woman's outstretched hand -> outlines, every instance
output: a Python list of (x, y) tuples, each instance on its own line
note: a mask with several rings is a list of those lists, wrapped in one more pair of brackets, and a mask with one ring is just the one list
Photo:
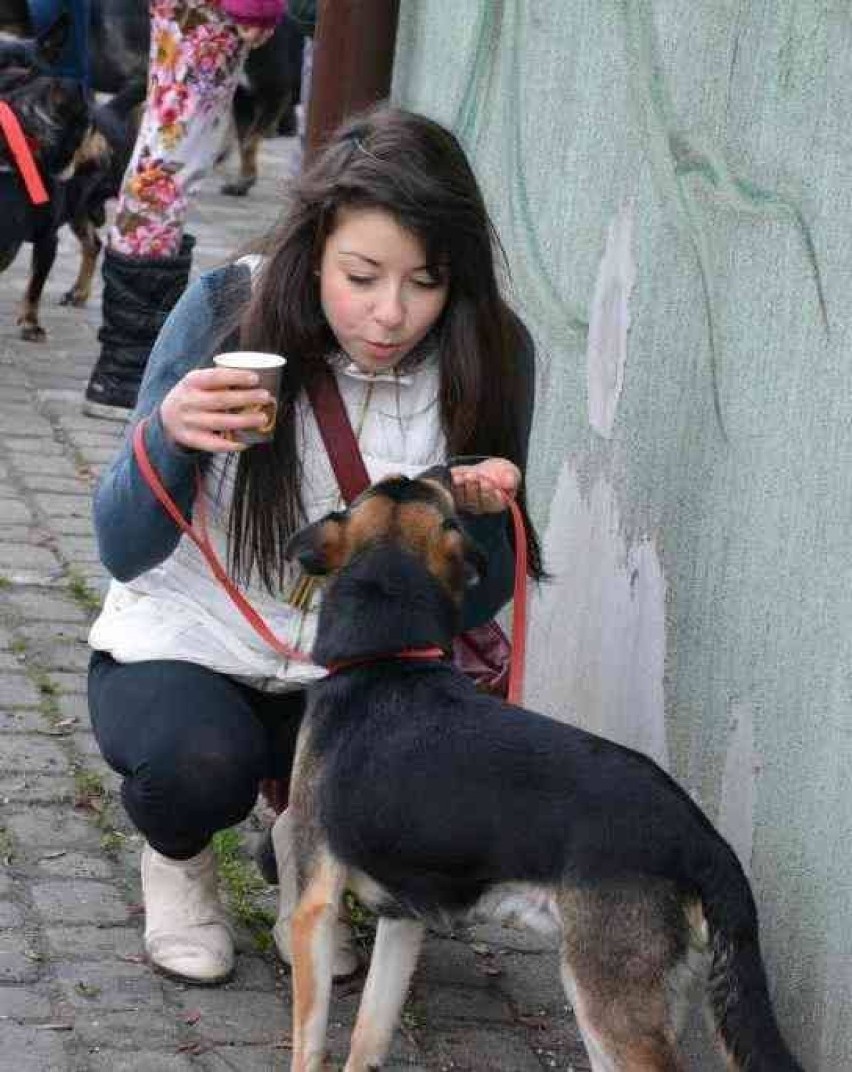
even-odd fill
[(454, 497), (457, 508), (474, 514), (497, 513), (505, 510), (507, 501), (515, 498), (521, 481), (521, 473), (518, 467), (508, 459), (493, 457), (473, 465), (454, 465), (451, 469)]
[(247, 446), (232, 437), (235, 431), (262, 428), (269, 418), (260, 407), (269, 405), (273, 398), (265, 388), (258, 388), (258, 375), (248, 369), (216, 368), (194, 369), (181, 379), (164, 398), (160, 407), (161, 420), (167, 436), (172, 443), (188, 449), (212, 452), (243, 451)]

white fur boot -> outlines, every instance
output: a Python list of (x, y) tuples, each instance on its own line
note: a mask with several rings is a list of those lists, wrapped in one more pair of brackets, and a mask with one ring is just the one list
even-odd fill
[[(291, 918), (298, 899), (290, 817), (288, 809), (276, 817), (272, 832), (272, 838), (277, 865), (279, 888), (279, 903), (277, 920), (272, 931), (274, 940), (281, 959), (291, 965), (291, 951), (290, 932)], [(353, 975), (361, 966), (351, 926), (345, 919), (339, 918), (336, 924), (333, 969), (333, 978), (342, 979)]]
[(215, 856), (210, 846), (189, 860), (176, 860), (163, 856), (146, 844), (143, 849), (141, 867), (143, 896), (145, 909), (145, 949), (152, 966), (166, 974), (192, 983), (212, 985), (226, 981), (233, 971), (234, 959), (233, 939), (226, 915), (219, 898)]

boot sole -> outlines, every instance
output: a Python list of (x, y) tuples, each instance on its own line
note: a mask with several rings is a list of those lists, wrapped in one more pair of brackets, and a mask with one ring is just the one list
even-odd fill
[(235, 971), (233, 967), (228, 973), (213, 979), (200, 979), (179, 973), (166, 968), (156, 963), (146, 956), (146, 961), (151, 969), (158, 975), (173, 981), (201, 988), (214, 988), (225, 984), (233, 979)]
[(118, 422), (125, 422), (131, 417), (132, 409), (108, 404), (95, 402), (88, 399), (84, 399), (81, 408), (83, 414), (90, 417)]

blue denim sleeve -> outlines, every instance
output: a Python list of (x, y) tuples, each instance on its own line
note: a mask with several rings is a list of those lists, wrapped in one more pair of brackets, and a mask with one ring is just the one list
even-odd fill
[(120, 451), (99, 482), (94, 498), (94, 524), (101, 561), (112, 576), (121, 581), (131, 580), (167, 559), (179, 541), (180, 531), (163, 510), (141, 476), (132, 454), (132, 432), (138, 422), (146, 418), (145, 442), (149, 457), (167, 490), (186, 517), (191, 517), (197, 466), (208, 464), (210, 455), (187, 450), (169, 443), (160, 419), (159, 406), (166, 394), (189, 370), (209, 364), (222, 339), (219, 293), (228, 285), (228, 273), (244, 271), (234, 266), (209, 273), (190, 285), (171, 312), (150, 355), (136, 405)]

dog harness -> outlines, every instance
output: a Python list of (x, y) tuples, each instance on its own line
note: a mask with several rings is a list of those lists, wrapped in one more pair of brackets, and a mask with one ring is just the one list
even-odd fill
[(7, 102), (0, 100), (0, 125), (10, 150), (13, 161), (23, 181), (31, 202), (36, 206), (46, 204), (50, 198), (34, 157), (31, 146), (21, 126), (17, 116)]

